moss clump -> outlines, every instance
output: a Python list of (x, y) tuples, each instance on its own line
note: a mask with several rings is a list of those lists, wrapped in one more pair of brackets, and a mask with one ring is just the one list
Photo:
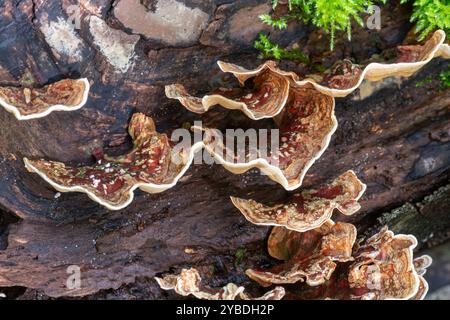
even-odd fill
[[(322, 29), (325, 33), (330, 34), (330, 49), (333, 50), (335, 34), (340, 31), (346, 33), (349, 41), (351, 40), (352, 28), (352, 21), (361, 26), (365, 25), (360, 15), (368, 12), (369, 8), (375, 4), (385, 4), (388, 0), (288, 0), (288, 13), (279, 17), (273, 17), (267, 14), (261, 15), (260, 19), (269, 26), (279, 29), (286, 29), (289, 21), (298, 20), (316, 27)], [(450, 30), (450, 6), (447, 0), (401, 0), (402, 5), (408, 2), (413, 2), (413, 12), (411, 16), (410, 21), (416, 24), (415, 31), (417, 33), (419, 41), (425, 39), (428, 34), (437, 29), (442, 29), (448, 33)], [(263, 53), (267, 58), (271, 58), (291, 60), (297, 60), (300, 53), (294, 52), (284, 51), (276, 45), (270, 45), (270, 40), (263, 38), (260, 34), (259, 38), (255, 43), (255, 47)], [(275, 10), (278, 5), (278, 0), (272, 0), (272, 6)]]
[(450, 31), (450, 5), (448, 0), (401, 0), (402, 4), (409, 2), (413, 2), (413, 12), (410, 21), (416, 23), (415, 31), (418, 35), (419, 40), (425, 39), (428, 34), (437, 29), (441, 29), (447, 32)]
[[(353, 21), (363, 27), (363, 20), (359, 14), (367, 12), (367, 9), (373, 5), (375, 1), (367, 0), (288, 0), (288, 14), (278, 18), (274, 18), (266, 14), (259, 17), (265, 23), (275, 28), (282, 29), (286, 29), (289, 21), (294, 20), (299, 20), (305, 23), (310, 23), (323, 30), (331, 36), (330, 45), (330, 49), (333, 49), (335, 33), (339, 31), (345, 32), (349, 40), (351, 39), (351, 26)], [(272, 7), (275, 9), (278, 5), (278, 0), (272, 0)], [(384, 3), (388, 0), (380, 0), (376, 2)]]
[(431, 243), (430, 239), (435, 238), (434, 242), (439, 243), (442, 239), (447, 237), (447, 231), (450, 224), (450, 184), (439, 189), (427, 196), (421, 201), (415, 204), (407, 203), (389, 212), (383, 213), (377, 220), (379, 226), (388, 225), (389, 229), (397, 233), (412, 234), (416, 236), (419, 241), (423, 243), (427, 242)]
[(270, 41), (266, 35), (260, 33), (258, 38), (255, 42), (254, 47), (262, 52), (260, 58), (266, 58), (280, 60), (290, 60), (299, 62), (309, 64), (309, 57), (298, 49), (287, 50), (282, 48), (277, 44)]
[(448, 70), (443, 71), (436, 75), (431, 75), (421, 80), (416, 83), (416, 87), (421, 87), (430, 83), (434, 80), (438, 80), (439, 82), (439, 89), (442, 90), (446, 89), (450, 87), (450, 66), (446, 69)]
[(239, 248), (236, 250), (235, 257), (235, 267), (237, 268), (242, 267), (244, 258), (245, 258), (246, 253), (246, 249), (244, 248)]

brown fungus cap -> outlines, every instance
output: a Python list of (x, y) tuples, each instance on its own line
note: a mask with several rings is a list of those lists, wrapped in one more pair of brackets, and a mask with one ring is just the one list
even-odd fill
[(54, 111), (73, 111), (83, 107), (87, 100), (90, 87), (89, 83), (87, 79), (80, 79), (76, 80), (67, 79), (39, 88), (0, 87), (0, 105), (4, 107), (8, 112), (13, 113), (18, 120), (26, 120), (44, 117)]
[[(279, 128), (278, 143), (279, 147), (274, 150), (254, 150), (247, 146), (236, 151), (227, 147), (227, 141), (215, 129), (206, 129), (203, 141), (206, 149), (214, 158), (228, 170), (236, 174), (242, 173), (252, 168), (258, 168), (273, 180), (279, 183), (287, 190), (295, 190), (300, 186), (307, 171), (328, 147), (331, 137), (337, 127), (337, 122), (334, 112), (334, 99), (317, 91), (311, 85), (301, 87), (292, 87), (290, 92), (288, 101), (283, 113), (279, 115), (278, 124)], [(245, 150), (245, 154), (240, 154), (241, 150)]]
[[(330, 278), (336, 267), (336, 262), (344, 262), (352, 260), (351, 254), (353, 245), (356, 239), (356, 228), (351, 224), (339, 222), (336, 224), (329, 220), (319, 228), (301, 233), (296, 237), (297, 243), (297, 252), (291, 252), (291, 256), (287, 262), (267, 270), (248, 269), (246, 273), (249, 277), (264, 286), (268, 286), (272, 284), (290, 284), (304, 281), (311, 286), (316, 286), (322, 284)], [(286, 256), (284, 252), (279, 253), (278, 249), (283, 242), (290, 236), (294, 235), (295, 231), (285, 231), (290, 234), (279, 238), (282, 243), (276, 243), (273, 238), (269, 245), (274, 247), (268, 249), (277, 258)], [(273, 232), (278, 233), (280, 232), (281, 227), (275, 227)]]
[(125, 155), (114, 157), (110, 157), (101, 153), (96, 155), (97, 159), (95, 165), (85, 166), (69, 166), (60, 162), (45, 160), (31, 160), (24, 158), (26, 168), (31, 172), (36, 172), (56, 189), (61, 192), (79, 192), (86, 193), (90, 198), (111, 210), (118, 210), (124, 208), (132, 202), (134, 195), (134, 190), (138, 188), (149, 193), (158, 193), (174, 186), (188, 168), (192, 161), (194, 152), (203, 145), (196, 144), (188, 149), (180, 149), (175, 152), (166, 134), (161, 134), (156, 131), (153, 120), (141, 113), (135, 113), (132, 118), (128, 130), (133, 140), (133, 149)]
[(444, 31), (438, 30), (422, 45), (400, 46), (396, 49), (394, 61), (385, 61), (383, 60), (372, 62), (366, 65), (356, 65), (348, 60), (344, 60), (335, 64), (331, 69), (324, 73), (311, 76), (296, 82), (297, 85), (304, 85), (308, 83), (312, 84), (320, 92), (336, 97), (344, 97), (356, 90), (364, 80), (373, 81), (379, 81), (385, 78), (395, 76), (409, 77), (420, 69), (435, 57), (450, 58), (449, 48), (444, 42), (446, 36)]
[(348, 280), (352, 298), (357, 299), (374, 299), (378, 300), (393, 299), (401, 299), (405, 300), (413, 297), (418, 293), (420, 280), (413, 261), (413, 249), (417, 246), (417, 241), (414, 236), (400, 234), (396, 235), (385, 226), (380, 232), (365, 241), (356, 248), (353, 255), (355, 259), (354, 263), (349, 267)]
[(228, 109), (237, 109), (242, 111), (250, 118), (254, 120), (265, 118), (271, 118), (277, 115), (283, 108), (287, 101), (289, 94), (292, 79), (298, 79), (295, 74), (282, 71), (278, 69), (273, 61), (269, 61), (252, 70), (248, 70), (236, 65), (218, 61), (219, 66), (222, 71), (231, 73), (237, 78), (241, 85), (249, 79), (253, 79), (253, 88), (248, 90), (240, 90), (225, 88), (219, 88), (202, 98), (192, 97), (181, 84), (174, 84), (166, 86), (165, 90), (167, 98), (177, 99), (185, 107), (189, 110), (196, 113), (204, 113), (211, 107), (215, 105), (221, 105)]
[(450, 58), (450, 48), (444, 41), (446, 36), (444, 31), (438, 30), (422, 45), (398, 46), (395, 53), (396, 58), (392, 61), (386, 61), (382, 59), (363, 65), (357, 65), (346, 59), (339, 61), (329, 70), (320, 74), (313, 74), (301, 79), (296, 73), (279, 70), (274, 61), (267, 61), (253, 70), (249, 70), (234, 64), (217, 61), (221, 71), (232, 73), (242, 86), (248, 79), (253, 79), (254, 88), (249, 91), (242, 90), (238, 91), (225, 88), (219, 88), (213, 92), (201, 98), (191, 96), (181, 84), (166, 85), (166, 97), (179, 100), (188, 110), (198, 113), (204, 113), (211, 107), (215, 105), (221, 105), (226, 108), (242, 110), (249, 118), (256, 120), (276, 116), (285, 108), (286, 100), (291, 87), (311, 85), (319, 92), (334, 97), (344, 97), (356, 90), (364, 80), (373, 81), (378, 81), (390, 76), (410, 76), (416, 72), (435, 57)]
[(358, 179), (353, 171), (348, 171), (329, 183), (317, 189), (305, 190), (300, 193), (294, 194), (290, 202), (271, 206), (266, 206), (253, 200), (247, 200), (231, 197), (233, 203), (250, 222), (259, 225), (281, 226), (294, 231), (303, 232), (319, 227), (324, 223), (331, 218), (334, 208), (346, 215), (352, 215), (360, 209), (358, 201), (367, 187)]
[[(424, 277), (427, 268), (432, 262), (431, 257), (424, 255), (413, 259), (413, 250), (417, 242), (413, 235), (395, 235), (385, 227), (373, 237), (360, 240), (359, 244), (354, 245), (353, 251), (351, 242), (353, 238), (338, 236), (344, 234), (345, 228), (341, 228), (341, 232), (335, 233), (334, 237), (323, 240), (324, 236), (333, 224), (329, 221), (320, 228), (302, 233), (297, 232), (280, 227), (274, 227), (268, 241), (269, 254), (275, 258), (288, 261), (268, 272), (251, 270), (246, 272), (250, 277), (263, 285), (280, 282), (281, 276), (285, 277), (282, 281), (295, 280), (294, 276), (301, 278), (298, 265), (300, 264), (296, 259), (306, 257), (313, 252), (323, 260), (328, 255), (335, 256), (336, 267), (331, 273), (329, 269), (321, 268), (307, 270), (319, 270), (328, 276), (325, 281), (318, 283), (306, 281), (306, 285), (291, 287), (286, 294), (286, 298), (290, 299), (377, 300), (393, 299), (400, 300), (423, 300), (428, 290), (428, 285)], [(320, 244), (321, 252), (318, 249)]]
[(173, 290), (178, 294), (184, 296), (192, 295), (198, 299), (213, 300), (234, 300), (238, 297), (243, 300), (279, 300), (284, 297), (285, 291), (283, 287), (276, 287), (266, 293), (261, 297), (253, 298), (244, 293), (244, 287), (238, 286), (232, 283), (230, 283), (221, 288), (210, 288), (201, 284), (201, 278), (199, 272), (194, 268), (189, 269), (183, 269), (179, 275), (174, 275), (170, 274), (163, 277), (164, 278), (155, 277), (155, 279), (159, 285), (163, 290)]

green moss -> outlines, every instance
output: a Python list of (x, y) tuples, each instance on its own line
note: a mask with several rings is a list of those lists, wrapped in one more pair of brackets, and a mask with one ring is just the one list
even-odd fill
[(280, 60), (288, 60), (295, 61), (308, 64), (309, 62), (309, 57), (298, 49), (287, 50), (282, 48), (277, 44), (271, 42), (267, 36), (260, 32), (258, 39), (254, 43), (255, 48), (261, 51), (261, 58), (273, 59)]
[(446, 234), (450, 223), (449, 216), (450, 202), (449, 198), (450, 192), (450, 185), (446, 185), (427, 196), (421, 201), (414, 204), (408, 203), (389, 212), (383, 213), (377, 220), (379, 226), (388, 225), (390, 230), (396, 233), (412, 234), (416, 236), (420, 243), (424, 243), (433, 237), (438, 237), (443, 234)]
[(236, 250), (235, 257), (235, 267), (240, 268), (238, 267), (242, 266), (243, 260), (245, 257), (246, 253), (246, 249), (244, 248), (239, 248)]
[(236, 261), (240, 261), (244, 258), (246, 251), (246, 249), (244, 248), (241, 248), (237, 249), (237, 250), (235, 254), (236, 260)]
[[(415, 31), (418, 35), (419, 40), (423, 40), (431, 32), (437, 29), (442, 29), (447, 32), (450, 30), (450, 4), (448, 0), (413, 0), (413, 13), (410, 20), (416, 24)], [(401, 0), (402, 4), (412, 1), (412, 0)]]
[(264, 23), (272, 27), (280, 29), (286, 29), (288, 20), (286, 17), (277, 18), (273, 18), (269, 15), (265, 14), (259, 17)]
[(433, 80), (433, 76), (427, 76), (426, 78), (422, 79), (417, 82), (416, 82), (415, 86), (417, 87), (421, 87), (432, 82)]
[[(363, 22), (361, 14), (366, 12), (372, 5), (381, 3), (385, 4), (388, 0), (288, 0), (288, 13), (280, 17), (275, 18), (267, 14), (261, 15), (260, 19), (269, 26), (279, 29), (286, 29), (289, 21), (296, 20), (311, 24), (323, 30), (325, 33), (330, 34), (330, 49), (333, 50), (335, 34), (340, 31), (346, 33), (348, 40), (351, 40), (352, 29), (352, 21), (363, 27)], [(449, 0), (401, 0), (402, 5), (408, 2), (413, 2), (413, 12), (409, 21), (416, 23), (415, 31), (418, 35), (419, 40), (425, 39), (428, 34), (437, 29), (442, 29), (448, 33), (450, 30), (450, 9)], [(274, 44), (270, 45), (263, 40), (260, 34), (260, 38), (255, 43), (255, 47), (259, 50), (268, 58), (295, 60), (301, 55), (297, 52), (284, 52), (283, 49)], [(275, 9), (278, 5), (278, 0), (272, 0), (272, 7)]]
[(447, 70), (443, 71), (438, 74), (433, 76), (431, 75), (417, 82), (416, 82), (415, 86), (417, 87), (421, 87), (432, 82), (434, 80), (438, 80), (439, 82), (439, 89), (442, 90), (446, 89), (450, 87), (450, 64), (447, 69)]
[(441, 72), (438, 77), (441, 83), (441, 85), (442, 89), (449, 88), (450, 86), (450, 68), (448, 68), (448, 70)]
[[(374, 4), (374, 1), (368, 0), (288, 0), (288, 14), (277, 18), (273, 18), (269, 15), (261, 15), (260, 18), (263, 22), (275, 28), (282, 29), (286, 29), (289, 21), (294, 20), (299, 20), (305, 23), (310, 23), (323, 30), (331, 36), (330, 45), (330, 49), (333, 49), (335, 33), (339, 31), (345, 32), (349, 40), (351, 39), (351, 26), (353, 21), (362, 26), (363, 21), (360, 15), (368, 10), (368, 8)], [(278, 6), (278, 0), (273, 0), (272, 5), (274, 9)], [(380, 0), (376, 2), (384, 3), (388, 0)]]

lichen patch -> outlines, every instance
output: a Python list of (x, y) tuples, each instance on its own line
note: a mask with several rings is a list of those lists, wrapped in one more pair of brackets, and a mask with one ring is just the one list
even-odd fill
[(170, 45), (183, 45), (195, 43), (199, 38), (209, 19), (209, 15), (198, 8), (190, 8), (180, 2), (173, 0), (158, 1), (155, 5), (155, 11), (149, 10), (142, 5), (139, 0), (120, 0), (114, 11), (115, 16), (126, 27), (131, 29), (133, 33), (140, 34), (152, 39), (159, 40)]
[(113, 29), (108, 26), (106, 22), (96, 16), (91, 16), (89, 24), (90, 31), (94, 39), (94, 42), (98, 47), (100, 51), (109, 63), (118, 71), (122, 73), (126, 73), (132, 64), (132, 60), (135, 54), (134, 50), (135, 46), (139, 39), (139, 35), (129, 35), (119, 30)]
[(61, 55), (67, 57), (69, 63), (79, 62), (82, 58), (82, 54), (83, 44), (81, 39), (77, 35), (73, 25), (59, 16), (56, 21), (51, 21), (45, 20), (40, 27), (41, 32), (43, 33), (46, 41), (50, 47), (51, 47), (55, 54)]

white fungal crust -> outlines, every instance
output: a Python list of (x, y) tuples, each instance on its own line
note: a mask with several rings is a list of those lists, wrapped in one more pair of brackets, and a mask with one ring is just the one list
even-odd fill
[[(83, 107), (87, 101), (90, 88), (89, 81), (85, 78), (76, 80), (66, 79), (47, 86), (41, 89), (20, 88), (12, 87), (0, 87), (0, 104), (4, 109), (13, 114), (19, 120), (27, 120), (45, 117), (54, 111), (74, 111)], [(57, 94), (64, 90), (64, 97), (58, 97)], [(20, 102), (15, 99), (12, 95), (19, 97), (24, 100)], [(71, 88), (67, 89), (68, 86), (73, 88), (71, 93)], [(69, 101), (64, 102), (65, 99)]]
[(69, 167), (63, 163), (45, 160), (31, 160), (24, 158), (25, 167), (31, 172), (35, 172), (60, 192), (79, 192), (87, 194), (91, 199), (111, 210), (119, 210), (127, 206), (133, 201), (134, 191), (138, 188), (149, 193), (159, 193), (173, 187), (188, 169), (193, 160), (195, 152), (203, 147), (201, 142), (195, 144), (186, 150), (179, 150), (175, 153), (170, 146), (166, 135), (157, 133), (152, 119), (140, 113), (135, 113), (132, 118), (129, 128), (129, 132), (134, 141), (134, 149), (124, 156), (115, 157), (101, 156), (93, 166), (77, 167)]
[(329, 184), (316, 189), (304, 190), (300, 194), (295, 194), (290, 202), (271, 206), (266, 206), (255, 201), (231, 197), (233, 203), (245, 217), (249, 221), (257, 225), (280, 226), (298, 232), (303, 232), (314, 229), (319, 227), (331, 218), (334, 209), (339, 210), (342, 214), (351, 215), (357, 212), (360, 208), (358, 201), (366, 189), (366, 185), (359, 180), (354, 172), (350, 170), (341, 175)]
[(201, 278), (199, 272), (194, 268), (189, 269), (183, 269), (179, 275), (174, 275), (170, 274), (163, 277), (164, 278), (155, 277), (155, 279), (159, 285), (163, 290), (173, 290), (178, 294), (184, 296), (192, 295), (198, 299), (211, 300), (234, 300), (238, 297), (243, 300), (281, 300), (285, 294), (284, 288), (280, 287), (276, 287), (272, 290), (267, 292), (262, 297), (252, 298), (244, 292), (245, 288), (232, 283), (230, 283), (221, 288), (212, 288), (201, 285)]

